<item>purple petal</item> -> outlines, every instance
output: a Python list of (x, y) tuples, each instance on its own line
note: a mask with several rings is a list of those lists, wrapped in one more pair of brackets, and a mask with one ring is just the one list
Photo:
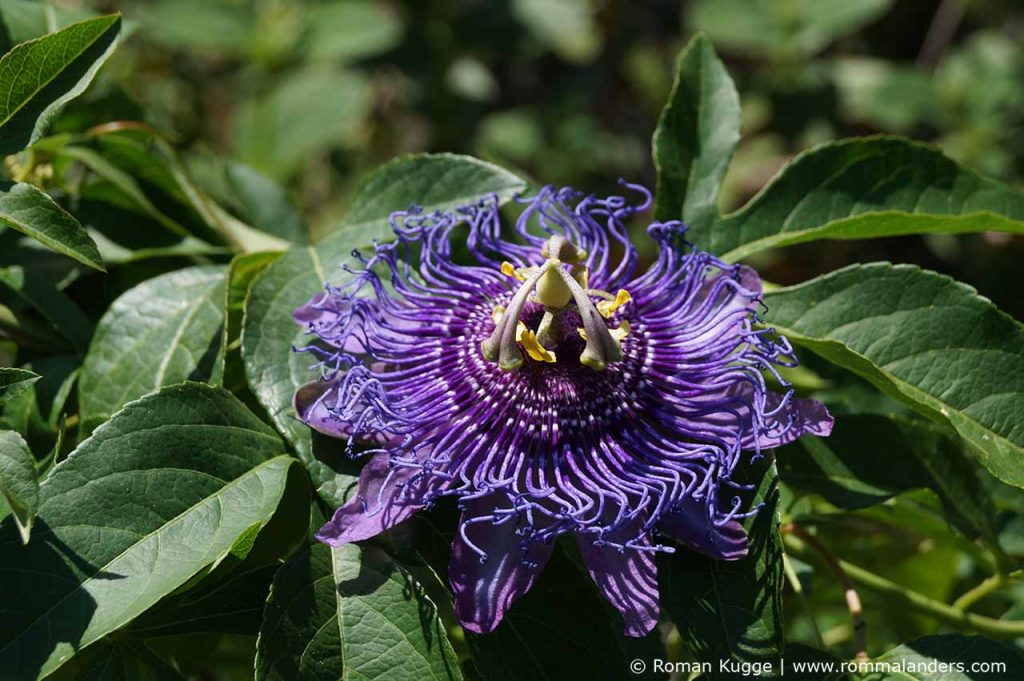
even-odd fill
[[(786, 405), (771, 418), (782, 426), (765, 430), (759, 434), (758, 443), (761, 448), (775, 448), (792, 442), (804, 435), (827, 436), (831, 433), (834, 420), (823, 403), (810, 399), (791, 397)], [(775, 411), (783, 401), (783, 396), (773, 393), (766, 393), (765, 410), (769, 412)], [(753, 438), (748, 437), (744, 443), (744, 449), (753, 449)]]
[[(509, 506), (506, 498), (493, 495), (487, 498), (467, 501), (460, 522), (460, 533), (454, 539), (449, 567), (449, 580), (455, 596), (455, 612), (462, 626), (471, 632), (486, 633), (495, 629), (513, 602), (527, 592), (551, 555), (553, 544), (535, 541), (523, 546), (524, 539), (516, 533), (518, 526), (515, 519), (507, 517), (499, 524), (493, 524), (492, 517), (496, 505), (503, 507)], [(485, 559), (466, 542), (466, 538), (485, 554)]]
[(749, 543), (747, 534), (741, 523), (734, 520), (717, 527), (709, 518), (704, 503), (688, 498), (671, 512), (663, 515), (659, 521), (658, 529), (670, 536), (678, 542), (695, 551), (716, 559), (727, 560), (735, 560), (745, 557), (748, 552)]
[[(603, 596), (623, 615), (625, 636), (642, 637), (652, 630), (657, 623), (659, 614), (659, 595), (656, 565), (653, 552), (634, 549), (620, 550), (614, 546), (594, 544), (594, 535), (577, 533), (576, 538), (585, 566)], [(618, 543), (634, 538), (639, 532), (640, 523), (636, 522), (608, 535), (605, 539)], [(635, 543), (645, 546), (652, 546), (648, 536)]]
[(336, 510), (332, 518), (319, 531), (315, 537), (321, 541), (334, 546), (367, 539), (383, 532), (409, 517), (422, 507), (421, 497), (430, 489), (428, 483), (422, 479), (412, 480), (421, 470), (415, 467), (391, 467), (387, 453), (373, 455), (361, 471), (357, 493), (348, 503)]
[(337, 379), (333, 381), (316, 380), (301, 386), (296, 392), (293, 398), (293, 406), (300, 419), (315, 430), (326, 435), (341, 439), (348, 439), (352, 431), (350, 423), (341, 419), (332, 411), (336, 407), (337, 397), (334, 389), (337, 384)]

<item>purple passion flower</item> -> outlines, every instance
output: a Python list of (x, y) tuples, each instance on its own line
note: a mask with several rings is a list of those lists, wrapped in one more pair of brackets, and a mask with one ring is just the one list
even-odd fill
[(739, 559), (748, 553), (748, 538), (739, 520), (757, 511), (742, 509), (743, 485), (731, 479), (738, 465), (805, 434), (829, 435), (833, 420), (821, 403), (767, 390), (766, 374), (785, 386), (775, 367), (796, 365), (788, 341), (755, 325), (761, 290), (758, 274), (744, 265), (729, 265), (686, 244), (681, 222), (656, 222), (646, 229), (658, 250), (652, 266), (642, 273), (624, 219), (648, 208), (652, 195), (641, 186), (624, 184), (643, 199), (633, 206), (620, 196), (603, 198), (548, 186), (529, 199), (511, 234), (503, 232), (495, 195), (453, 210), (427, 213), (415, 207), (390, 216), (396, 240), (375, 246), (369, 257), (353, 252), (361, 266), (344, 287), (330, 287), (294, 312), (316, 341), (300, 350), (315, 354), (323, 378), (299, 389), (295, 401), (298, 414), (313, 429), (359, 446), (368, 457), (355, 496), (319, 531), (318, 539), (334, 546), (373, 537), (446, 496), (457, 497), (461, 515), (448, 569), (457, 615), (466, 630), (493, 631), (513, 601), (527, 592), (551, 555), (556, 536), (573, 532), (588, 571), (604, 597), (623, 614), (627, 636), (643, 636), (656, 624), (660, 610), (655, 553), (681, 546), (722, 560)]

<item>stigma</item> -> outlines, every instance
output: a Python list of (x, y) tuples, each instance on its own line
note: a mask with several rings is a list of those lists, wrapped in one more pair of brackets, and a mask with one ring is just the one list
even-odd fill
[[(492, 316), (495, 326), (491, 335), (480, 344), (483, 357), (508, 372), (524, 366), (524, 354), (537, 362), (556, 365), (559, 361), (555, 351), (565, 338), (565, 319), (567, 313), (575, 313), (582, 326), (576, 330), (586, 344), (578, 359), (581, 364), (598, 372), (623, 358), (621, 341), (629, 332), (628, 322), (623, 321), (618, 328), (610, 329), (605, 320), (633, 299), (624, 288), (615, 294), (588, 288), (589, 272), (585, 262), (588, 253), (572, 244), (565, 236), (555, 235), (544, 241), (540, 254), (545, 260), (541, 265), (519, 268), (507, 262), (501, 264), (501, 272), (521, 283), (506, 307), (495, 307)], [(530, 328), (522, 317), (527, 303), (535, 303), (543, 307), (543, 314), (535, 328)]]

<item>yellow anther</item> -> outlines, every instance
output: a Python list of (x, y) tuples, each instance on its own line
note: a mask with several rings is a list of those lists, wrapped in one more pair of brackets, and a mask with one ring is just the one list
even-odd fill
[(557, 361), (555, 353), (548, 350), (541, 345), (537, 339), (535, 333), (527, 327), (524, 323), (520, 321), (517, 327), (516, 339), (531, 358), (537, 361), (541, 361), (549, 363), (554, 363)]
[(613, 300), (601, 301), (597, 303), (597, 308), (599, 312), (603, 317), (608, 318), (619, 308), (632, 300), (631, 296), (627, 290), (620, 288)]
[[(618, 328), (609, 329), (609, 333), (615, 340), (620, 341), (629, 335), (631, 328), (627, 320), (623, 320)], [(581, 328), (577, 328), (578, 333), (583, 340), (587, 340), (587, 335), (585, 329)]]
[(522, 274), (521, 270), (517, 269), (512, 263), (506, 261), (501, 263), (501, 270), (502, 274), (512, 277), (519, 281), (525, 281), (526, 277)]

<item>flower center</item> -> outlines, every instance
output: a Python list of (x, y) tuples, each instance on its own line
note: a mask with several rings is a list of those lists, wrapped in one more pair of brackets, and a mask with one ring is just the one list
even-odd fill
[[(496, 307), (492, 316), (495, 326), (493, 334), (481, 344), (482, 355), (503, 370), (510, 371), (520, 368), (524, 362), (523, 351), (536, 361), (554, 363), (558, 361), (554, 351), (565, 338), (564, 314), (570, 309), (578, 314), (583, 327), (576, 330), (587, 343), (578, 361), (597, 372), (622, 359), (621, 339), (629, 333), (629, 325), (624, 320), (617, 329), (610, 329), (604, 320), (632, 298), (624, 288), (615, 295), (588, 287), (589, 271), (584, 262), (587, 254), (562, 236), (552, 236), (542, 245), (541, 254), (546, 260), (542, 265), (518, 268), (507, 262), (502, 264), (501, 272), (522, 282), (506, 307)], [(543, 305), (544, 312), (536, 328), (530, 328), (522, 318), (527, 301)], [(601, 299), (596, 304), (591, 298)]]

